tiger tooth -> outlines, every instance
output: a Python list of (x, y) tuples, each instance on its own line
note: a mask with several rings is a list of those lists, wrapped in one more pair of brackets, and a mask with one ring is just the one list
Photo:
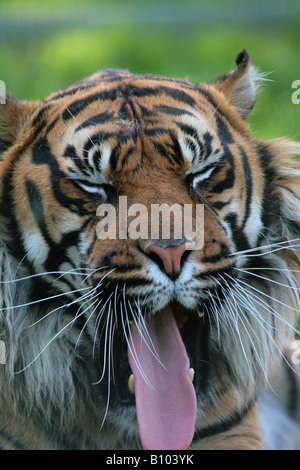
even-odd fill
[(199, 311), (198, 314), (198, 315), (201, 319), (202, 317), (203, 319), (204, 313), (203, 311)]
[(135, 375), (131, 374), (128, 381), (128, 387), (131, 393), (135, 394), (135, 381), (134, 376)]
[(193, 368), (190, 368), (188, 372), (190, 378), (193, 383), (194, 377), (195, 372)]

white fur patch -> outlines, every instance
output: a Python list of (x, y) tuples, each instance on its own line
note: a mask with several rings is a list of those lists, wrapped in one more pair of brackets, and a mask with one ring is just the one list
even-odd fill
[(25, 247), (28, 254), (28, 257), (34, 264), (38, 271), (42, 264), (43, 265), (47, 258), (49, 253), (49, 249), (48, 245), (39, 231), (36, 230), (27, 232), (23, 236)]

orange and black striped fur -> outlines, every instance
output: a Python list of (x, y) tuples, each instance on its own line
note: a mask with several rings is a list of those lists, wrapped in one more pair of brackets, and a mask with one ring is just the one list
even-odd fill
[[(133, 449), (142, 447), (136, 414), (135, 397), (128, 389), (127, 382), (131, 373), (127, 355), (127, 344), (132, 322), (147, 328), (147, 319), (169, 306), (177, 319), (191, 367), (195, 370), (194, 385), (197, 401), (197, 413), (191, 449), (264, 449), (267, 445), (262, 430), (272, 424), (260, 420), (257, 391), (264, 383), (272, 395), (270, 373), (279, 367), (286, 339), (293, 336), (294, 314), (299, 309), (300, 165), (293, 156), (300, 153), (300, 144), (284, 139), (260, 141), (253, 137), (245, 120), (255, 103), (259, 75), (251, 64), (247, 51), (238, 54), (236, 69), (208, 84), (195, 85), (187, 81), (115, 70), (101, 71), (41, 101), (24, 102), (7, 95), (6, 104), (0, 106), (0, 261), (1, 265), (0, 340), (5, 344), (6, 356), (0, 365), (0, 449)], [(97, 234), (97, 207), (103, 203), (113, 205), (118, 215), (119, 196), (127, 196), (128, 206), (138, 203), (149, 209), (151, 204), (202, 204), (204, 208), (204, 245), (199, 250), (184, 250), (179, 268), (170, 272), (159, 251), (177, 247), (185, 241), (120, 238), (100, 240)], [(296, 412), (299, 395), (294, 393), (292, 409)]]

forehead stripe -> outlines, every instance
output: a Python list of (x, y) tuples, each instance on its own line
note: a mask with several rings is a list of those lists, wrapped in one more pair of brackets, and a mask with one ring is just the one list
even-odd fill
[(94, 126), (105, 123), (114, 119), (114, 114), (115, 113), (106, 111), (104, 112), (99, 114), (88, 119), (82, 123), (78, 125), (79, 126), (75, 129), (75, 133), (85, 128)]
[(152, 110), (153, 112), (154, 113), (159, 112), (170, 115), (178, 116), (183, 115), (187, 115), (192, 117), (197, 118), (196, 115), (189, 111), (185, 109), (163, 105), (157, 105), (159, 106), (154, 106)]
[(66, 121), (76, 116), (88, 106), (97, 100), (104, 101), (108, 100), (113, 101), (120, 97), (126, 97), (133, 96), (140, 97), (166, 95), (169, 96), (178, 101), (186, 104), (190, 106), (195, 106), (195, 101), (192, 96), (180, 89), (164, 86), (150, 87), (139, 87), (131, 85), (122, 85), (122, 83), (114, 88), (94, 93), (84, 98), (76, 100), (66, 108), (62, 115), (63, 120)]

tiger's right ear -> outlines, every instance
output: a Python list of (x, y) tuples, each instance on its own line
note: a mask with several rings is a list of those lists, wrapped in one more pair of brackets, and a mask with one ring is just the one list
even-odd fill
[(24, 131), (29, 124), (30, 119), (40, 104), (38, 101), (20, 101), (10, 95), (6, 94), (5, 104), (0, 104), (0, 159), (3, 152), (4, 152), (17, 141), (18, 138)]

